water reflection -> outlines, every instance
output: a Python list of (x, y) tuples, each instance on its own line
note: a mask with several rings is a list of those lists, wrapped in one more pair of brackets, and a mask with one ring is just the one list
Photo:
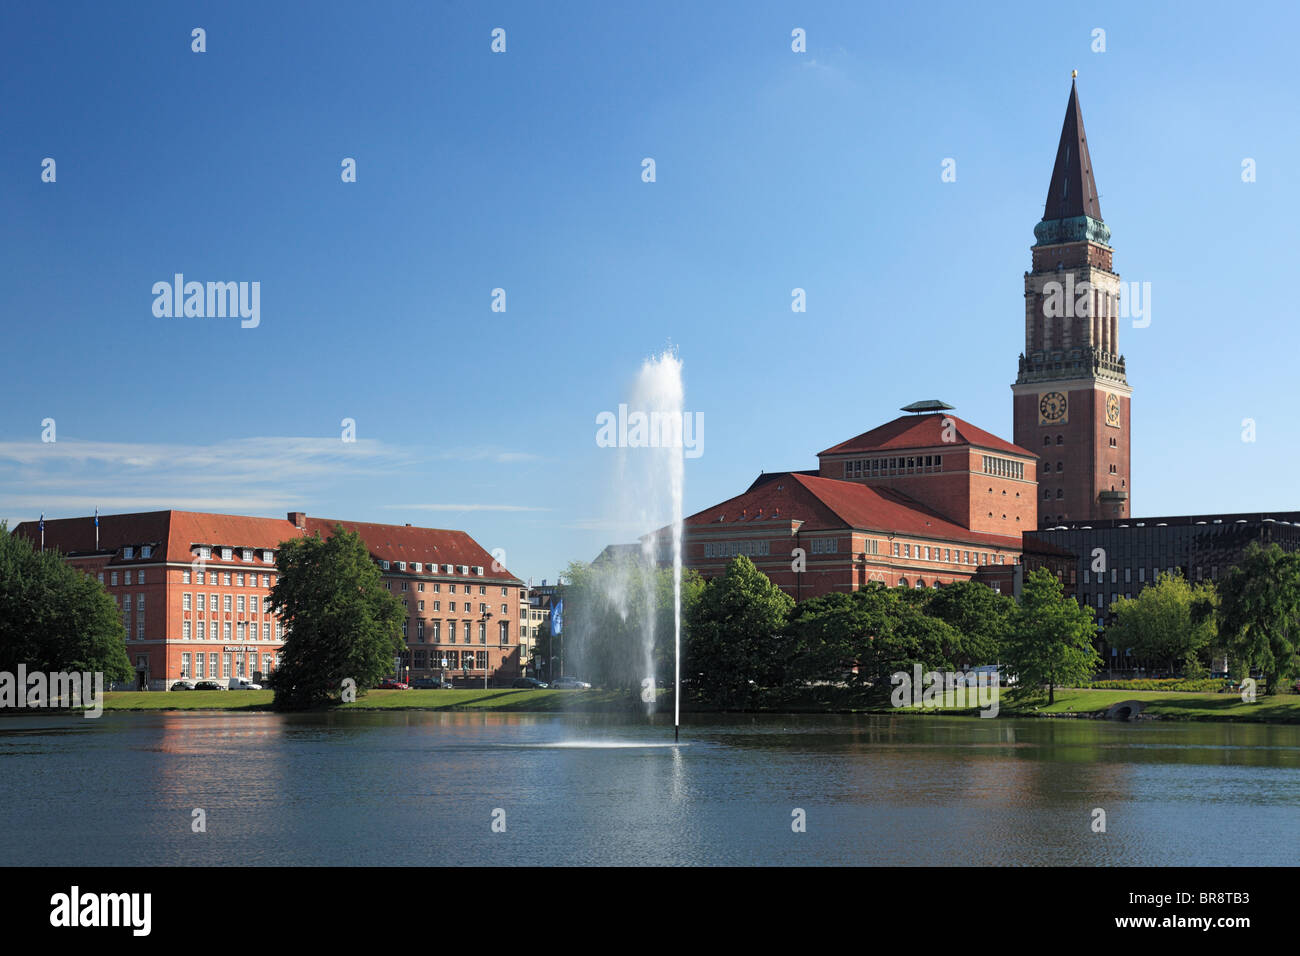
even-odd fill
[[(1233, 864), (1248, 840), (1253, 862), (1290, 865), (1300, 827), (1300, 728), (1286, 726), (872, 716), (696, 718), (684, 725), (682, 745), (673, 745), (671, 723), (603, 716), (402, 711), (299, 715), (210, 713), (106, 714), (98, 720), (39, 715), (0, 720), (0, 825), (42, 847), (42, 862), (57, 864), (718, 864)], [(31, 862), (13, 840), (0, 851), (0, 864)], [(1092, 810), (1107, 813), (1107, 833), (1091, 831)], [(491, 831), (492, 812), (505, 812), (506, 833)], [(807, 815), (805, 833), (790, 826), (796, 807)], [(206, 832), (194, 832), (194, 810), (206, 814)]]

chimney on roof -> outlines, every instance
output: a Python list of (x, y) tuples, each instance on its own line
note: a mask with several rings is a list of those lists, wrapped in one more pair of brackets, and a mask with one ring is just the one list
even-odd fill
[(405, 523), (406, 528), (407, 527), (411, 527), (412, 526), (411, 523)]
[(296, 528), (303, 529), (305, 528), (306, 513), (302, 512), (288, 512), (288, 520), (293, 523)]

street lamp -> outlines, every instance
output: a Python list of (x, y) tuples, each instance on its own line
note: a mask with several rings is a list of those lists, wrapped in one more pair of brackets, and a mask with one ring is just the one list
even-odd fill
[(483, 645), (484, 663), (484, 688), (486, 691), (488, 684), (488, 663), (487, 638), (487, 624), (493, 615), (490, 610), (484, 610), (482, 617), (479, 620), (481, 633), (480, 634), (480, 644)]

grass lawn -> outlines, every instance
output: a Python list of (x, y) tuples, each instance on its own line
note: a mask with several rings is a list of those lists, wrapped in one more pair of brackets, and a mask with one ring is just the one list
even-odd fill
[[(597, 690), (530, 690), (502, 688), (446, 690), (372, 690), (354, 702), (342, 705), (337, 709), (384, 710), (488, 710), (534, 712), (555, 712), (571, 709), (585, 711), (615, 711), (625, 709), (629, 703), (626, 693)], [(115, 711), (167, 710), (203, 710), (248, 711), (269, 710), (273, 699), (273, 690), (247, 691), (112, 692), (104, 694), (104, 709)]]
[[(999, 699), (1001, 716), (1096, 714), (1119, 702), (1131, 700), (1145, 701), (1144, 713), (1167, 720), (1239, 720), (1253, 722), (1300, 723), (1300, 694), (1261, 696), (1249, 705), (1233, 694), (1058, 688), (1053, 706), (1016, 704), (1004, 692)], [(444, 690), (372, 690), (354, 702), (337, 708), (351, 710), (418, 710), (534, 712), (641, 712), (642, 705), (621, 692), (594, 689), (569, 691), (493, 688)], [(866, 705), (846, 688), (824, 686), (773, 691), (748, 712), (770, 713), (882, 713), (916, 715), (976, 715), (978, 711), (971, 708), (897, 708)], [(269, 711), (274, 692), (252, 691), (111, 692), (104, 695), (105, 711), (180, 710)], [(687, 706), (686, 712), (718, 712), (720, 708)], [(671, 695), (661, 691), (663, 698), (670, 703)]]
[[(1003, 691), (999, 697), (999, 715), (1006, 716), (1089, 714), (1103, 713), (1112, 705), (1123, 701), (1138, 700), (1146, 704), (1143, 712), (1162, 719), (1191, 720), (1239, 720), (1257, 722), (1300, 723), (1300, 695), (1286, 694), (1259, 697), (1255, 703), (1246, 704), (1237, 694), (1197, 693), (1166, 691), (1136, 691), (1057, 688), (1053, 705), (1016, 703)], [(769, 713), (864, 713), (961, 716), (978, 714), (977, 708), (911, 707), (900, 708), (864, 702), (859, 695), (846, 688), (828, 686), (773, 690), (750, 711)], [(692, 710), (719, 710), (692, 706)]]
[(273, 696), (272, 690), (256, 691), (184, 691), (172, 692), (150, 691), (108, 692), (104, 694), (104, 711), (167, 710), (211, 710), (244, 711), (269, 709)]

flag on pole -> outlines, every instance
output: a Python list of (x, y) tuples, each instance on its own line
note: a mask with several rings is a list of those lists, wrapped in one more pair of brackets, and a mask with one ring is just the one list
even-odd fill
[(44, 514), (42, 511), (40, 518), (39, 527), (41, 538), (41, 550), (44, 551), (44, 531), (45, 529)]
[(551, 615), (551, 632), (552, 636), (557, 636), (561, 633), (562, 629), (563, 599), (559, 599), (553, 607)]
[(96, 506), (94, 514), (95, 540), (95, 548), (97, 552), (99, 549), (99, 531), (98, 510)]

